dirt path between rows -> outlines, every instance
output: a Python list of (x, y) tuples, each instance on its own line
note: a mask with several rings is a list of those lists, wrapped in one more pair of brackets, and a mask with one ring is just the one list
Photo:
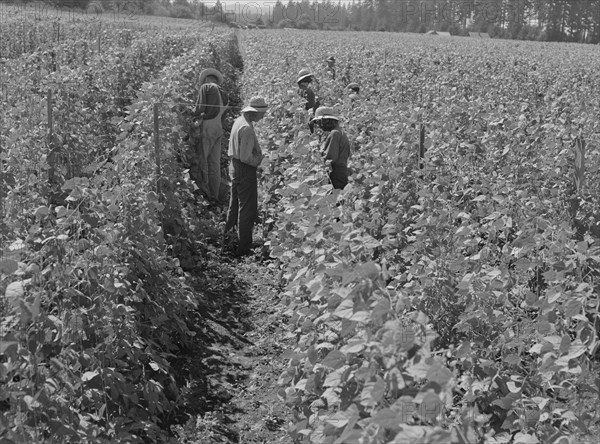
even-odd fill
[[(287, 332), (287, 323), (281, 302), (280, 273), (276, 265), (259, 253), (243, 259), (236, 259), (223, 252), (216, 231), (207, 236), (206, 243), (198, 248), (197, 267), (190, 271), (190, 281), (203, 303), (198, 312), (196, 349), (188, 352), (189, 357), (181, 366), (182, 377), (187, 379), (185, 410), (182, 414), (190, 418), (185, 425), (174, 427), (179, 443), (238, 443), (249, 444), (290, 442), (285, 429), (289, 421), (289, 412), (277, 395), (277, 379), (286, 366), (285, 352), (292, 344)], [(224, 217), (221, 212), (215, 219)]]

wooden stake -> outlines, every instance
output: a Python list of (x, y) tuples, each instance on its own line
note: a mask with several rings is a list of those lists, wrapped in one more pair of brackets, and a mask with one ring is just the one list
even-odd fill
[(50, 141), (51, 141), (53, 134), (53, 125), (52, 104), (52, 90), (48, 90), (47, 99), (47, 117), (48, 133), (48, 137)]
[(420, 127), (419, 152), (419, 168), (422, 169), (424, 168), (425, 145), (425, 125), (424, 125), (421, 120)]
[(153, 106), (154, 124), (154, 143), (155, 147), (156, 167), (156, 172), (159, 179), (161, 175), (160, 154), (159, 126), (158, 115), (158, 105), (156, 102)]
[(585, 162), (586, 141), (580, 134), (575, 140), (574, 153), (575, 151), (574, 176), (574, 180), (576, 191), (577, 193), (581, 194), (583, 187), (584, 182)]
[[(0, 214), (3, 218), (4, 216), (4, 190), (0, 190)], [(0, 161), (0, 180), (4, 179), (3, 178), (3, 163), (4, 162)], [(3, 148), (2, 143), (2, 139), (0, 136), (0, 160), (2, 157)]]

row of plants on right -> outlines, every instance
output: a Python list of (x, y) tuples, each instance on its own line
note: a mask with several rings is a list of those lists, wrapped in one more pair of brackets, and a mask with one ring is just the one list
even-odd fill
[[(280, 395), (296, 416), (288, 431), (295, 442), (331, 443), (568, 442), (575, 436), (592, 435), (598, 426), (598, 334), (600, 325), (598, 289), (599, 250), (593, 229), (598, 222), (593, 201), (598, 175), (594, 145), (598, 100), (579, 100), (600, 78), (572, 55), (560, 60), (570, 47), (524, 45), (516, 49), (508, 42), (466, 42), (449, 48), (453, 57), (440, 58), (442, 42), (413, 37), (352, 36), (319, 37), (290, 32), (247, 35), (246, 82), (270, 99), (270, 110), (258, 132), (269, 148), (261, 196), (265, 209), (265, 232), (272, 256), (278, 260), (288, 285), (284, 297), (290, 319), (290, 333), (298, 340), (286, 370), (279, 377)], [(291, 87), (273, 88), (287, 73), (270, 71), (272, 82), (263, 78), (269, 60), (250, 55), (264, 44), (280, 49), (269, 56), (272, 60), (293, 52), (297, 60), (320, 74), (319, 92), (324, 103), (335, 106), (353, 143), (352, 179), (345, 191), (331, 190), (318, 148), (318, 137), (307, 132), (301, 102)], [(323, 59), (335, 53), (339, 72), (346, 70), (361, 86), (361, 94), (350, 96), (313, 59), (315, 54)], [(575, 139), (589, 140), (585, 192), (577, 194), (572, 183)], [(421, 124), (426, 128), (424, 168), (419, 168), (418, 149)], [(486, 73), (490, 88), (463, 88), (478, 83)], [(582, 90), (565, 89), (574, 80)], [(449, 80), (459, 74), (460, 88)]]

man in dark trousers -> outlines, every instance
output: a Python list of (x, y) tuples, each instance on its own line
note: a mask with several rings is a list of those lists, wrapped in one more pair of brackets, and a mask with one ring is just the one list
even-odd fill
[(260, 121), (264, 116), (267, 110), (267, 105), (263, 98), (253, 97), (247, 106), (241, 110), (241, 114), (233, 124), (230, 136), (228, 154), (231, 158), (230, 174), (232, 178), (231, 193), (225, 228), (225, 235), (237, 225), (239, 242), (237, 252), (237, 256), (243, 256), (251, 253), (253, 227), (258, 215), (257, 169), (264, 158), (254, 128), (254, 123)]

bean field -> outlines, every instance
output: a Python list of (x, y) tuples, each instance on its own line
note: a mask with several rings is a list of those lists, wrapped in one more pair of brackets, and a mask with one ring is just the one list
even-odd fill
[[(219, 253), (220, 216), (207, 210), (190, 175), (190, 111), (198, 95), (198, 74), (207, 66), (221, 70), (233, 107), (224, 125), (226, 129), (244, 101), (258, 94), (266, 99), (270, 110), (256, 128), (265, 155), (259, 185), (260, 222), (255, 231), (263, 246), (255, 258), (258, 299), (263, 266), (279, 290), (273, 307), (284, 324), (279, 335), (257, 332), (267, 342), (282, 343), (270, 384), (287, 420), (267, 424), (285, 434), (277, 443), (587, 443), (598, 433), (600, 239), (600, 53), (595, 46), (401, 34), (282, 30), (232, 30), (172, 21), (47, 22), (21, 18), (2, 24), (0, 44), (1, 95), (0, 146), (0, 437), (3, 442), (276, 442), (242, 437), (185, 439), (173, 431), (190, 416), (190, 363), (199, 347), (211, 357), (211, 300), (232, 292), (216, 280), (198, 287), (210, 265), (229, 261)], [(343, 190), (332, 189), (319, 149), (320, 133), (311, 134), (294, 75), (303, 67), (315, 74), (320, 102), (335, 109), (352, 144), (350, 184)], [(325, 59), (336, 56), (335, 78), (326, 68)], [(360, 84), (360, 92), (351, 94), (345, 87), (350, 81)]]

